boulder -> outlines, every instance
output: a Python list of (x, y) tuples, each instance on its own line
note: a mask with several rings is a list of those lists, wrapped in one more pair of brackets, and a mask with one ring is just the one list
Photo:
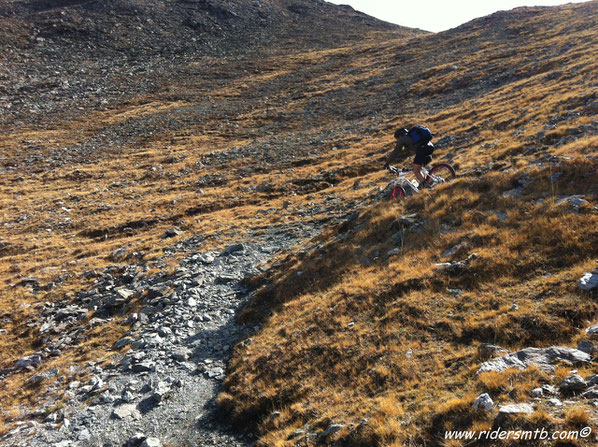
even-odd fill
[(578, 343), (577, 349), (583, 352), (585, 352), (589, 354), (592, 354), (595, 349), (593, 341), (583, 340)]
[[(598, 269), (595, 269), (591, 272), (585, 273), (580, 279), (578, 283), (581, 288), (586, 291), (590, 291), (598, 287)], [(594, 326), (598, 328), (598, 325)], [(598, 332), (598, 329), (595, 330)]]
[(484, 362), (479, 369), (478, 373), (490, 371), (501, 371), (512, 368), (524, 369), (532, 365), (536, 365), (542, 369), (547, 370), (554, 370), (555, 363), (558, 361), (567, 361), (576, 364), (582, 364), (591, 362), (591, 358), (588, 353), (572, 348), (555, 346), (547, 348), (528, 348), (500, 357)]
[(581, 391), (587, 388), (587, 383), (582, 377), (577, 374), (571, 374), (563, 379), (562, 384), (561, 382), (560, 388), (562, 392), (569, 393)]

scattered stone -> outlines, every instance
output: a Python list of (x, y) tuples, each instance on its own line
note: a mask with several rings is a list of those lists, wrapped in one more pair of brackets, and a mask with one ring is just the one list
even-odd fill
[(595, 386), (582, 393), (582, 397), (588, 399), (598, 399), (598, 386)]
[(586, 335), (590, 336), (598, 336), (598, 324), (596, 324), (586, 329)]
[(339, 431), (344, 428), (344, 424), (331, 424), (327, 429), (323, 431), (320, 435), (321, 438), (326, 438)]
[(562, 384), (561, 382), (560, 388), (562, 392), (569, 393), (581, 391), (587, 388), (587, 383), (582, 377), (577, 374), (571, 374), (563, 379)]
[(163, 239), (176, 237), (177, 236), (182, 234), (183, 232), (182, 230), (177, 227), (173, 227), (165, 231), (165, 232), (162, 236)]
[(162, 443), (161, 442), (158, 438), (150, 437), (144, 440), (140, 447), (162, 447)]
[(486, 393), (479, 395), (475, 400), (473, 404), (473, 408), (477, 410), (487, 411), (491, 411), (494, 407), (494, 403), (490, 396)]
[(596, 385), (598, 385), (598, 375), (594, 375), (586, 377), (586, 383), (587, 383), (589, 387)]
[(518, 404), (512, 404), (501, 406), (499, 408), (499, 414), (507, 415), (508, 414), (529, 414), (534, 412), (534, 409), (532, 405), (525, 403)]
[(123, 347), (131, 344), (135, 342), (136, 341), (134, 338), (130, 337), (124, 337), (115, 342), (114, 347), (115, 349), (119, 349)]
[(126, 421), (139, 420), (141, 419), (141, 414), (134, 404), (125, 404), (113, 409), (112, 416), (117, 419)]
[(498, 355), (504, 355), (509, 353), (509, 351), (499, 346), (487, 343), (482, 343), (478, 348), (479, 355), (483, 358), (487, 358), (494, 357)]
[[(595, 269), (591, 272), (585, 273), (579, 281), (579, 286), (584, 290), (588, 292), (598, 287), (598, 269)], [(592, 327), (597, 329), (594, 330), (598, 333), (598, 324)]]
[(17, 361), (14, 367), (18, 370), (18, 369), (22, 369), (31, 366), (36, 366), (42, 363), (42, 361), (41, 356), (37, 354), (27, 356), (23, 357)]
[(243, 243), (231, 245), (227, 247), (222, 251), (221, 256), (225, 256), (233, 254), (241, 253), (245, 252), (245, 245)]
[(158, 404), (160, 403), (171, 394), (171, 389), (170, 385), (163, 381), (159, 381), (154, 390), (152, 394), (152, 398), (154, 402)]
[(28, 379), (27, 383), (32, 386), (37, 385), (48, 379), (52, 378), (58, 375), (60, 370), (56, 369), (50, 369), (50, 370), (43, 372), (45, 373), (36, 374), (32, 376)]
[(587, 200), (583, 198), (585, 196), (581, 195), (574, 195), (563, 198), (562, 198), (556, 201), (556, 205), (558, 205), (566, 203), (576, 208), (589, 203)]
[(14, 287), (31, 287), (35, 289), (41, 288), (41, 284), (40, 284), (38, 279), (34, 277), (26, 277), (28, 278), (24, 278), (14, 285)]

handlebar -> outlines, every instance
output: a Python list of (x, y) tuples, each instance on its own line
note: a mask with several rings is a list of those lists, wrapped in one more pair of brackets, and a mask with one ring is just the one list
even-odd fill
[(396, 174), (404, 172), (408, 172), (411, 170), (407, 169), (405, 169), (398, 167), (394, 167), (396, 166), (389, 165), (388, 168), (389, 171), (395, 174)]

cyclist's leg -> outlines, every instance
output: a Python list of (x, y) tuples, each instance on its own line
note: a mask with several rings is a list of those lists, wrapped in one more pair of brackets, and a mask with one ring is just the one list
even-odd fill
[(425, 178), (422, 172), (423, 168), (423, 164), (416, 164), (414, 161), (412, 169), (415, 176), (419, 183), (420, 184), (424, 183)]
[[(425, 184), (428, 176), (427, 171), (423, 167), (431, 163), (432, 159), (432, 155), (434, 148), (432, 144), (427, 144), (416, 149), (416, 155), (414, 161), (414, 172), (416, 177), (421, 184)], [(417, 170), (419, 172), (415, 172), (415, 165), (420, 165)]]
[(416, 178), (421, 185), (425, 180), (423, 172), (422, 173), (423, 168), (429, 161), (430, 156), (425, 149), (420, 147), (416, 151), (415, 157), (413, 161), (413, 171)]

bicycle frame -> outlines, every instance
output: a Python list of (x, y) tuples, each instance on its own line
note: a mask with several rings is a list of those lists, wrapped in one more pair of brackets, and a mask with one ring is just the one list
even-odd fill
[[(388, 168), (396, 177), (390, 182), (389, 182), (384, 191), (390, 190), (390, 200), (393, 201), (404, 196), (419, 193), (421, 185), (415, 180), (408, 179), (406, 175), (414, 174), (413, 169), (404, 169), (393, 166), (388, 166)], [(435, 185), (444, 183), (449, 179), (455, 178), (456, 174), (454, 168), (450, 165), (446, 163), (440, 163), (433, 166), (429, 169), (423, 166), (421, 172), (425, 178), (425, 187), (432, 187)], [(442, 175), (435, 175), (439, 170)]]
[[(404, 189), (416, 192), (418, 191), (418, 186), (411, 180), (407, 178), (407, 175), (413, 174), (413, 169), (405, 170), (390, 165), (389, 170), (395, 174), (396, 178), (391, 181), (387, 186), (388, 187), (393, 188), (397, 185), (401, 185)], [(428, 170), (422, 167), (422, 174), (427, 177), (428, 174)]]
[[(388, 169), (395, 174), (397, 178), (390, 182), (394, 185), (397, 181), (402, 186), (406, 185), (406, 182), (415, 187), (412, 181), (405, 177), (413, 173), (413, 169), (408, 169), (406, 170), (392, 166)], [(426, 167), (422, 167), (421, 170), (422, 175), (426, 178), (428, 183), (432, 185), (439, 183), (444, 183), (444, 179), (435, 175), (429, 173), (428, 169)]]

